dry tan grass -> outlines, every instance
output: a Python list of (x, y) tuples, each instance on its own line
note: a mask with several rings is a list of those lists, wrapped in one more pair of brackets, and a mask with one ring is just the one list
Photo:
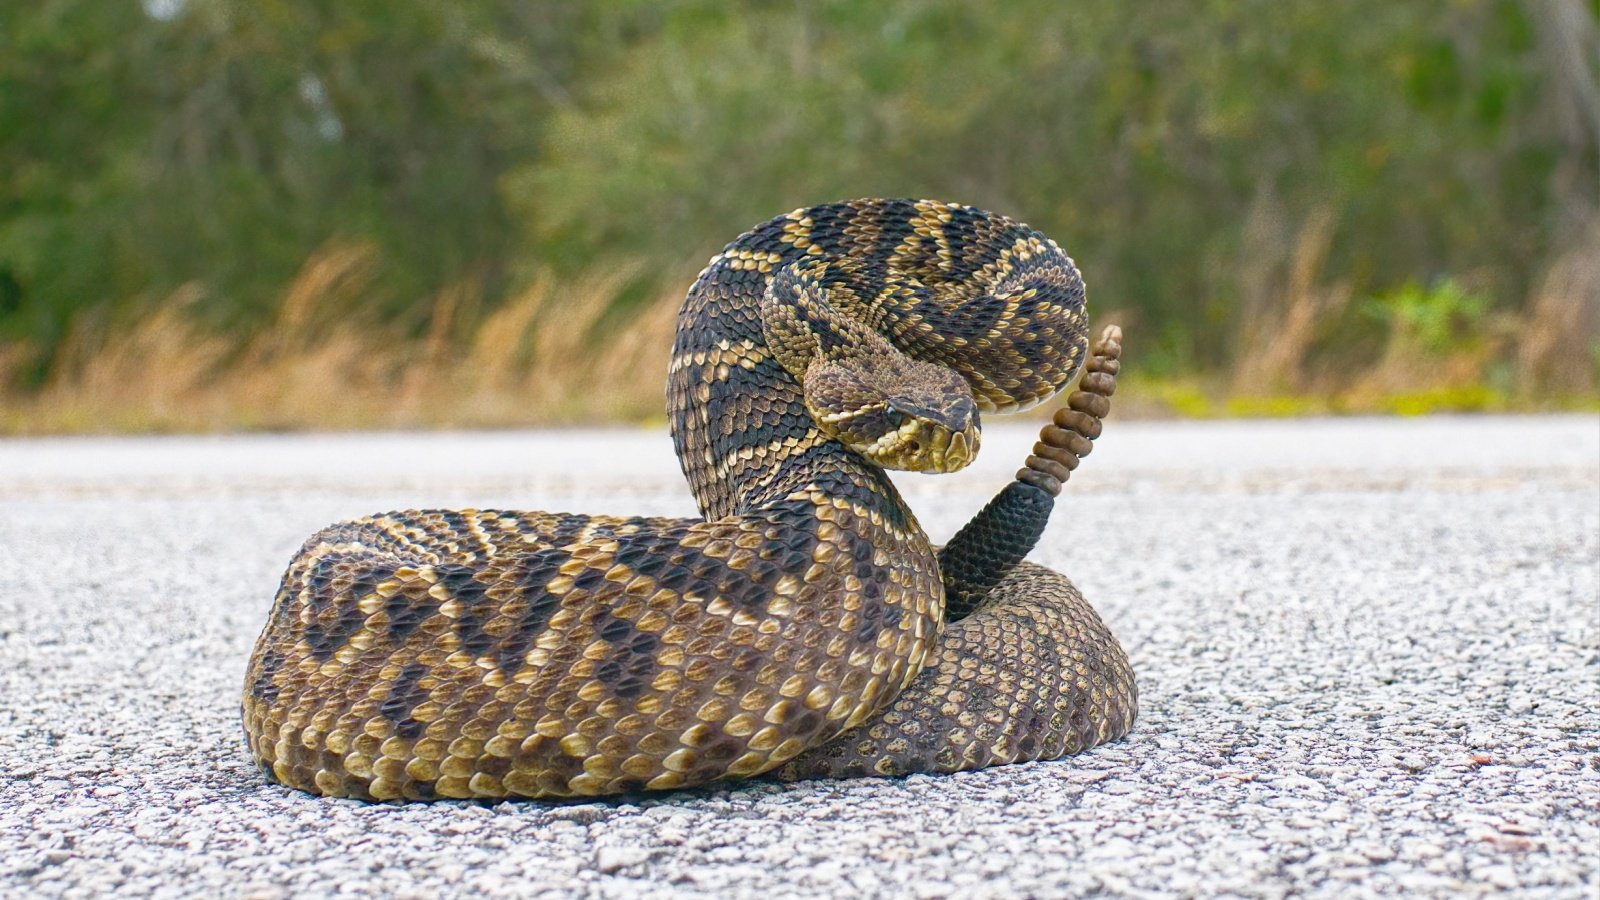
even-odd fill
[[(1239, 396), (1266, 396), (1304, 392), (1308, 386), (1307, 359), (1322, 326), (1342, 312), (1352, 296), (1348, 285), (1325, 286), (1319, 281), (1332, 241), (1336, 217), (1326, 208), (1313, 215), (1298, 232), (1283, 261), (1247, 259), (1245, 264), (1261, 271), (1252, 280), (1259, 295), (1248, 304), (1252, 311), (1240, 328), (1231, 392)], [(1270, 241), (1264, 234), (1247, 243), (1247, 253), (1258, 258)]]
[(1235, 343), (1233, 370), (1226, 375), (1151, 386), (1174, 400), (1168, 404), (1179, 414), (1283, 414), (1593, 407), (1600, 363), (1600, 221), (1593, 221), (1550, 265), (1521, 315), (1491, 311), (1466, 324), (1448, 347), (1424, 339), (1404, 315), (1390, 315), (1381, 352), (1373, 356), (1319, 346), (1351, 308), (1352, 292), (1347, 283), (1326, 283), (1321, 273), (1333, 242), (1334, 216), (1326, 211), (1313, 216), (1296, 232), (1289, 229), (1269, 199), (1256, 204), (1246, 228), (1240, 283), (1246, 288), (1245, 311)]
[(1559, 395), (1592, 395), (1596, 392), (1600, 347), (1600, 217), (1595, 218), (1567, 251), (1556, 258), (1532, 296), (1523, 338), (1517, 352), (1518, 385), (1524, 400), (1536, 400), (1539, 393)]
[[(30, 395), (0, 380), (6, 394), (6, 429), (19, 432), (213, 431), (239, 429), (350, 429), (440, 427), (504, 427), (661, 418), (664, 379), (679, 298), (662, 296), (640, 306), (638, 315), (609, 318), (602, 337), (598, 325), (627, 280), (626, 272), (562, 283), (544, 279), (473, 324), (462, 313), (474, 299), (468, 286), (450, 286), (434, 298), (429, 326), (420, 340), (348, 312), (358, 306), (370, 255), (361, 247), (332, 247), (309, 260), (287, 292), (277, 319), (243, 343), (228, 340), (201, 325), (192, 310), (201, 299), (198, 288), (181, 288), (126, 330), (84, 321), (74, 328), (43, 389)], [(1, 372), (10, 373), (26, 362), (23, 348), (11, 347), (0, 358)]]
[[(450, 285), (433, 298), (430, 317), (420, 337), (361, 312), (374, 257), (360, 245), (334, 245), (311, 257), (286, 292), (276, 319), (240, 343), (201, 324), (202, 290), (183, 286), (143, 316), (123, 325), (94, 316), (77, 321), (40, 390), (23, 389), (16, 376), (30, 361), (29, 348), (0, 344), (0, 431), (19, 433), (166, 432), (510, 427), (625, 421), (661, 421), (663, 386), (680, 293), (667, 291), (620, 314), (615, 302), (638, 272), (625, 270), (566, 280), (544, 277), (483, 315), (473, 285)], [(1292, 415), (1309, 413), (1594, 406), (1600, 325), (1600, 225), (1553, 263), (1520, 322), (1504, 321), (1448, 354), (1426, 353), (1401, 329), (1393, 330), (1382, 358), (1342, 370), (1338, 378), (1310, 372), (1307, 360), (1318, 337), (1349, 302), (1349, 290), (1318, 280), (1333, 224), (1331, 216), (1312, 221), (1279, 247), (1278, 261), (1264, 266), (1258, 321), (1242, 335), (1235, 371), (1154, 383), (1139, 377), (1138, 322), (1129, 323), (1129, 381), (1117, 415)], [(1490, 386), (1495, 366), (1514, 371), (1517, 397)]]

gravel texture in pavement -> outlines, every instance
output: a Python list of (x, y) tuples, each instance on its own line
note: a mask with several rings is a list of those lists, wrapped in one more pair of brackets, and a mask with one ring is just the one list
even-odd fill
[[(1600, 421), (1582, 417), (1192, 423), (1112, 422), (1069, 486), (1034, 558), (1071, 575), (1123, 642), (1140, 677), (1142, 717), (1129, 738), (1075, 758), (940, 777), (781, 784), (757, 782), (591, 803), (376, 805), (313, 798), (265, 782), (246, 757), (237, 715), (242, 671), (284, 565), (306, 535), (334, 520), (394, 507), (451, 505), (690, 515), (693, 511), (665, 433), (632, 431), (0, 441), (0, 896), (656, 896), (1045, 897), (1094, 893), (1141, 896), (1597, 896), (1600, 843)], [(1032, 443), (1033, 426), (993, 424), (978, 464), (955, 476), (897, 478), (930, 534), (945, 539), (1007, 480)]]

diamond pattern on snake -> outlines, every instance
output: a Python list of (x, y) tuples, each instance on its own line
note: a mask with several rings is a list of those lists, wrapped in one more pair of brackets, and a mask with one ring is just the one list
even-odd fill
[[(949, 202), (867, 199), (801, 209), (754, 227), (711, 259), (683, 303), (667, 380), (673, 442), (701, 516), (678, 519), (481, 510), (404, 510), (338, 523), (312, 536), (291, 561), (247, 668), (242, 719), (251, 755), (269, 779), (313, 793), (371, 800), (589, 796), (678, 788), (764, 774), (794, 778), (948, 772), (1073, 754), (1126, 733), (1137, 711), (1134, 679), (1121, 647), (1065, 576), (1022, 560), (1041, 531), (1057, 490), (1098, 433), (1117, 370), (1118, 334), (1110, 330), (1090, 358), (1083, 282), (1073, 261), (1040, 232), (1005, 217)], [(950, 472), (968, 465), (980, 448), (981, 416), (1030, 408), (1059, 393), (1082, 368), (1086, 376), (1014, 481), (942, 550), (933, 545), (883, 470)]]

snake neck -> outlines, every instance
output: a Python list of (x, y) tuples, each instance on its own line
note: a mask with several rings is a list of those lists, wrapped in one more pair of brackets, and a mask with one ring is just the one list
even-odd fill
[(885, 472), (823, 433), (807, 411), (799, 385), (769, 352), (761, 333), (754, 304), (723, 303), (714, 312), (700, 308), (704, 302), (693, 295), (684, 312), (689, 325), (680, 329), (669, 379), (669, 419), (678, 457), (702, 515), (709, 520), (768, 509), (799, 494), (814, 493), (848, 500), (900, 528), (921, 534), (914, 517)]
[(799, 494), (811, 493), (845, 499), (901, 529), (921, 535), (913, 515), (884, 471), (820, 431), (805, 406), (801, 387), (768, 348), (759, 319), (759, 300), (767, 278), (757, 270), (742, 268), (735, 249), (713, 260), (690, 293), (681, 314), (668, 381), (669, 421), (679, 461), (702, 514), (707, 520), (768, 509)]

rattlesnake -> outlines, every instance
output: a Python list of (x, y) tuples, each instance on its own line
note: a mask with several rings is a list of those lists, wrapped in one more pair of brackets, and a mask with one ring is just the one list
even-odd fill
[(864, 200), (801, 209), (753, 228), (712, 258), (681, 308), (667, 399), (675, 448), (703, 517), (681, 519), (466, 510), (394, 512), (332, 526), (310, 538), (291, 562), (247, 669), (243, 723), (253, 758), (272, 779), (310, 792), (372, 799), (590, 795), (672, 788), (771, 772), (783, 777), (944, 772), (1076, 752), (1126, 732), (1136, 712), (1134, 680), (1121, 647), (1064, 576), (1020, 560), (1038, 535), (1060, 482), (1097, 433), (1117, 363), (1112, 340), (1021, 474), (941, 552), (933, 547), (882, 468), (954, 472), (978, 452), (980, 412), (1020, 410), (1056, 394), (1086, 361), (1084, 287), (1074, 263), (1041, 233), (1003, 216), (936, 201)]

